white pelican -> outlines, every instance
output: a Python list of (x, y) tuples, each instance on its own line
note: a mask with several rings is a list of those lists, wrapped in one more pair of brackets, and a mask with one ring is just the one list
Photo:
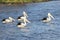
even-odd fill
[(50, 14), (52, 13), (48, 13), (48, 17), (47, 18), (43, 18), (42, 21), (45, 22), (49, 22), (53, 19), (55, 18)]
[(27, 25), (26, 22), (22, 23), (24, 22), (19, 22), (17, 25), (17, 27), (23, 28)]
[[(25, 11), (23, 11), (23, 16), (20, 16), (16, 19), (18, 19), (18, 21), (26, 22), (30, 23), (31, 22), (27, 20), (27, 16), (28, 17)], [(24, 19), (25, 19), (25, 20), (24, 21)]]
[(4, 19), (3, 18), (2, 23), (9, 23), (14, 21), (16, 20), (11, 17), (7, 18), (9, 19)]

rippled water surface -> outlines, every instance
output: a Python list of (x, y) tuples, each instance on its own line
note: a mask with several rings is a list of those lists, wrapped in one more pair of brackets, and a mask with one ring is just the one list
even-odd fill
[[(45, 2), (39, 3), (34, 3), (23, 5), (15, 5), (17, 6), (12, 5), (8, 6), (4, 5), (0, 5), (0, 40), (60, 40), (60, 1), (53, 1), (49, 2)], [(29, 19), (31, 23), (27, 23), (27, 26), (24, 28), (18, 28), (16, 24), (18, 23), (17, 18), (19, 16), (21, 16), (23, 11), (27, 11), (25, 12), (27, 13), (29, 17), (28, 16), (28, 21)], [(56, 18), (49, 23), (44, 23), (39, 20), (41, 19), (46, 16), (47, 16), (48, 11), (49, 12)], [(15, 20), (15, 22), (6, 24), (3, 24), (1, 20), (5, 18), (8, 18), (9, 16), (13, 17)]]

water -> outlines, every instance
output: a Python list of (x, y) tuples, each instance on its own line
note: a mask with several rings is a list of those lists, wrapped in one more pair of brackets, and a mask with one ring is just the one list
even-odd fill
[[(60, 40), (60, 1), (53, 1), (49, 2), (45, 2), (39, 3), (34, 3), (23, 5), (18, 5), (14, 6), (10, 5), (12, 6), (1, 5), (0, 8), (0, 40)], [(22, 15), (23, 10), (24, 11), (26, 11), (29, 17), (28, 18), (29, 21), (30, 19), (31, 23), (28, 23), (26, 27), (21, 29), (22, 28), (18, 28), (16, 24), (18, 23), (17, 18), (18, 16)], [(52, 23), (44, 23), (40, 21), (39, 20), (46, 16), (47, 16), (48, 11), (49, 12), (56, 18), (50, 22)], [(5, 18), (8, 18), (9, 16), (13, 17), (16, 21), (12, 23), (4, 24), (3, 24), (1, 20)]]

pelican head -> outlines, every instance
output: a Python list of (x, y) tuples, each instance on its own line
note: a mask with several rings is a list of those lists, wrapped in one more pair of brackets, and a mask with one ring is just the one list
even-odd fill
[(52, 13), (48, 13), (48, 17), (50, 17), (54, 19), (54, 17), (50, 14)]
[(11, 17), (9, 17), (9, 19), (14, 21), (16, 20)]
[(26, 17), (28, 17), (28, 16), (25, 11), (23, 11), (23, 15)]

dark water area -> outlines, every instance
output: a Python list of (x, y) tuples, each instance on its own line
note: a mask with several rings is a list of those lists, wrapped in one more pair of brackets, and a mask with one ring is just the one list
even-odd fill
[[(22, 5), (14, 5), (16, 6), (12, 5), (8, 6), (9, 5), (0, 5), (0, 40), (60, 40), (60, 1), (52, 1), (48, 2), (44, 2), (38, 3), (34, 3)], [(23, 11), (27, 11), (25, 12), (27, 13), (29, 17), (28, 16), (28, 21), (29, 19), (31, 23), (28, 23), (26, 27), (21, 29), (22, 28), (19, 28), (16, 26), (18, 22), (17, 19), (18, 16), (21, 16)], [(52, 23), (44, 23), (40, 21), (39, 20), (46, 16), (47, 16), (48, 12), (49, 12), (56, 18), (50, 22)], [(1, 20), (5, 18), (8, 18), (9, 16), (13, 17), (16, 21), (12, 23), (4, 24), (3, 24)]]

